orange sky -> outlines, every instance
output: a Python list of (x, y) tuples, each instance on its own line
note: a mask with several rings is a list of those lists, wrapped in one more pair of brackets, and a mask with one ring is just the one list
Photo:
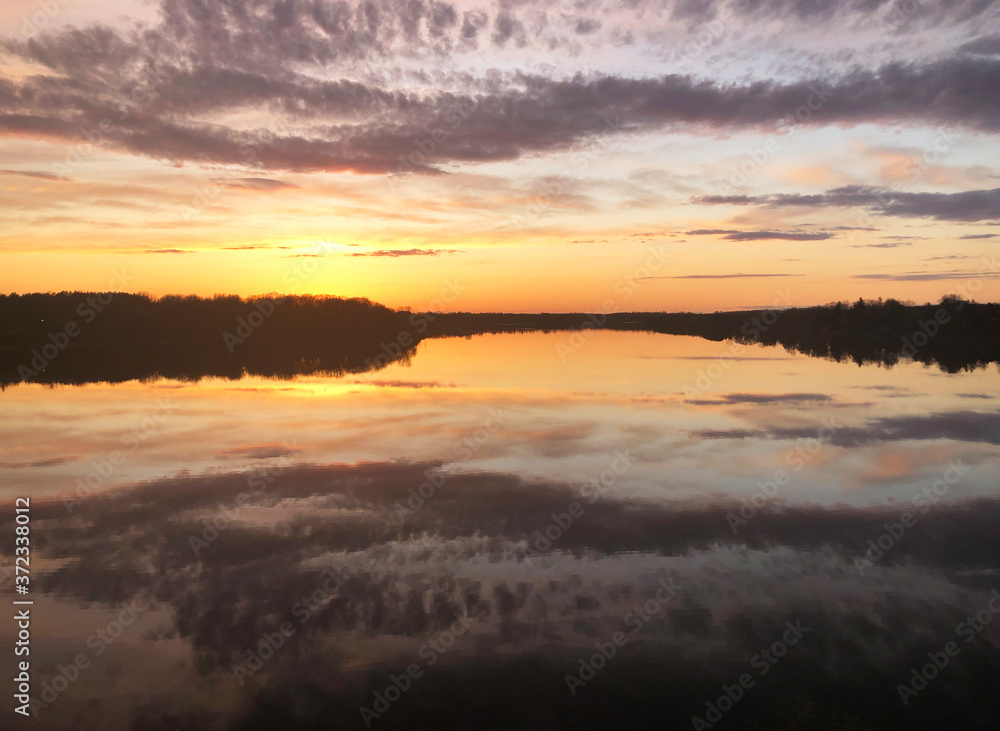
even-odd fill
[[(11, 43), (0, 55), (0, 69), (13, 99), (0, 116), (1, 291), (105, 290), (117, 272), (126, 272), (128, 291), (153, 293), (318, 293), (366, 297), (399, 308), (484, 311), (716, 310), (772, 306), (779, 298), (802, 305), (880, 297), (926, 302), (952, 292), (983, 301), (1000, 299), (993, 224), (1000, 218), (1000, 188), (994, 189), (1000, 153), (990, 122), (918, 98), (938, 69), (934, 57), (969, 59), (954, 49), (975, 27), (946, 17), (943, 25), (889, 28), (881, 21), (857, 32), (857, 18), (835, 16), (820, 35), (812, 25), (788, 19), (779, 33), (758, 17), (736, 23), (704, 20), (705, 36), (640, 2), (638, 17), (609, 5), (603, 21), (568, 17), (557, 3), (538, 3), (474, 42), (455, 37), (460, 19), (483, 3), (457, 2), (455, 20), (384, 15), (378, 33), (351, 37), (347, 53), (321, 58), (333, 48), (309, 17), (292, 17), (270, 51), (242, 51), (241, 38), (273, 20), (267, 2), (242, 17), (222, 8), (208, 20), (178, 16), (172, 4), (65, 2), (39, 28), (36, 4), (19, 0), (0, 12), (0, 27)], [(912, 89), (899, 89), (898, 120), (849, 85), (861, 73), (878, 80), (886, 63), (910, 63)], [(111, 44), (94, 22), (108, 23), (119, 39)]]

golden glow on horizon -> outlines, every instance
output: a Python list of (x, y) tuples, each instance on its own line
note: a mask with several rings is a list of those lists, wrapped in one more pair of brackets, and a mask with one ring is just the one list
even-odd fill
[[(123, 270), (133, 277), (128, 290), (152, 294), (324, 294), (365, 297), (392, 307), (434, 310), (451, 282), (465, 289), (445, 310), (589, 312), (637, 310), (710, 311), (774, 306), (781, 292), (793, 294), (795, 306), (879, 297), (926, 302), (954, 292), (983, 301), (1000, 299), (996, 277), (985, 276), (971, 292), (968, 279), (994, 256), (990, 239), (962, 240), (963, 234), (988, 232), (990, 227), (926, 220), (882, 218), (879, 231), (855, 230), (863, 220), (859, 211), (752, 208), (744, 206), (693, 207), (684, 197), (657, 202), (655, 217), (641, 207), (603, 209), (556, 205), (524, 220), (518, 219), (533, 198), (502, 179), (480, 173), (391, 180), (363, 175), (281, 175), (279, 181), (252, 173), (165, 166), (159, 162), (116, 153), (97, 146), (61, 179), (0, 173), (0, 204), (9, 211), (3, 242), (5, 265), (0, 274), (0, 291), (106, 290), (113, 272)], [(803, 185), (817, 190), (848, 182), (832, 164), (819, 162), (776, 166), (764, 176), (781, 187)], [(34, 139), (21, 145), (0, 141), (0, 152), (48, 176), (67, 160), (66, 146)], [(698, 230), (836, 231), (826, 240), (728, 240), (724, 234), (690, 234)], [(899, 153), (869, 145), (866, 154), (885, 176), (895, 177)], [(652, 249), (671, 254), (657, 269), (643, 270)], [(412, 250), (434, 250), (436, 255), (400, 255)]]
[[(813, 305), (842, 300), (883, 297), (920, 302), (936, 301), (946, 292), (981, 301), (1000, 300), (1000, 284), (990, 271), (991, 257), (982, 256), (958, 262), (963, 273), (950, 280), (908, 281), (851, 278), (860, 265), (844, 266), (833, 248), (813, 255), (811, 263), (789, 262), (759, 272), (759, 262), (734, 256), (727, 261), (723, 251), (754, 245), (704, 241), (698, 251), (684, 251), (680, 245), (662, 245), (674, 255), (657, 270), (646, 269), (648, 244), (631, 245), (632, 253), (592, 251), (590, 256), (572, 256), (586, 244), (474, 249), (437, 256), (351, 256), (339, 247), (324, 255), (312, 255), (313, 248), (258, 250), (203, 250), (190, 253), (7, 253), (0, 288), (13, 292), (115, 289), (160, 296), (168, 294), (317, 294), (367, 298), (394, 308), (455, 311), (568, 312), (633, 311), (637, 310), (706, 311)], [(868, 271), (888, 271), (894, 249), (869, 249), (861, 260)], [(778, 241), (767, 246), (776, 260), (796, 249)], [(777, 277), (728, 277), (732, 274), (767, 274), (776, 269), (794, 275)], [(111, 282), (117, 272), (124, 272), (130, 280), (126, 287)]]

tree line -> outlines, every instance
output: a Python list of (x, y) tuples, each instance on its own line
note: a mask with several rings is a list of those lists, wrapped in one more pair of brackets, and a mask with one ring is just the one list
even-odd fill
[(700, 313), (631, 312), (602, 314), (586, 313), (432, 313), (417, 318), (409, 310), (394, 310), (364, 298), (276, 294), (244, 298), (232, 295), (151, 297), (143, 294), (84, 292), (0, 295), (0, 388), (18, 382), (62, 383), (111, 382), (162, 377), (189, 380), (210, 376), (234, 378), (250, 375), (285, 378), (312, 373), (338, 375), (368, 371), (411, 358), (422, 338), (463, 336), (531, 330), (554, 331), (605, 329), (698, 336), (702, 338), (784, 346), (788, 350), (822, 358), (891, 367), (904, 360), (915, 360), (953, 373), (1000, 362), (1000, 304), (975, 303), (950, 295), (936, 304), (917, 305), (891, 300), (867, 300), (793, 309)]

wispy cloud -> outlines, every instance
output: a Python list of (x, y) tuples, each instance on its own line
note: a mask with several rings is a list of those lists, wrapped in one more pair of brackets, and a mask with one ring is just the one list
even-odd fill
[(0, 468), (13, 469), (35, 468), (57, 466), (71, 462), (76, 461), (78, 457), (56, 457), (29, 461), (10, 461), (0, 462)]
[(900, 247), (911, 246), (912, 242), (900, 241), (894, 241), (890, 242), (886, 242), (853, 245), (853, 248), (896, 248)]
[(246, 458), (264, 460), (293, 455), (301, 450), (301, 448), (294, 448), (279, 444), (260, 444), (226, 449), (221, 451), (216, 454), (216, 459)]
[(262, 191), (271, 191), (283, 189), (292, 189), (300, 187), (297, 185), (283, 181), (265, 178), (240, 178), (226, 180), (226, 187), (240, 189), (244, 189)]
[(997, 273), (979, 271), (963, 270), (953, 270), (945, 272), (922, 272), (914, 271), (895, 274), (891, 273), (875, 273), (853, 274), (851, 278), (887, 281), (938, 281), (968, 279), (997, 276)]
[(667, 276), (661, 276), (639, 277), (638, 279), (646, 280), (651, 279), (728, 279), (751, 278), (799, 277), (803, 274), (789, 273), (731, 273), (729, 274), (698, 274)]
[(854, 185), (837, 188), (818, 194), (716, 195), (694, 197), (691, 202), (704, 205), (730, 204), (743, 205), (758, 205), (770, 208), (793, 207), (810, 207), (865, 208), (873, 213), (891, 216), (934, 218), (938, 220), (969, 221), (1000, 219), (1000, 188), (987, 190), (973, 190), (956, 193), (943, 193), (905, 192), (879, 187)]
[[(1000, 444), (1000, 411), (987, 412), (953, 411), (923, 415), (884, 417), (872, 420), (861, 426), (843, 426), (831, 433), (830, 442), (836, 446), (853, 447), (892, 441), (952, 439), (958, 441)], [(785, 427), (770, 427), (761, 429), (697, 430), (690, 433), (694, 436), (707, 439), (740, 439), (757, 438), (791, 440), (815, 436), (815, 428)]]
[(62, 182), (66, 182), (70, 180), (69, 178), (47, 172), (34, 170), (22, 170), (0, 169), (0, 175), (12, 175), (28, 177), (46, 180)]
[(727, 405), (750, 404), (791, 404), (826, 402), (833, 400), (828, 394), (812, 393), (758, 394), (746, 393), (732, 393), (709, 399), (687, 399), (687, 403), (698, 405)]
[(747, 231), (728, 229), (697, 229), (684, 232), (688, 235), (717, 235), (726, 240), (737, 241), (776, 240), (806, 241), (821, 240), (826, 240), (834, 237), (834, 234), (828, 232), (774, 231), (765, 230)]
[(237, 246), (231, 246), (221, 247), (221, 250), (237, 251), (250, 250), (289, 250), (295, 248), (290, 246), (257, 245), (241, 245)]
[(461, 253), (458, 249), (426, 249), (412, 248), (409, 249), (374, 250), (363, 252), (353, 252), (348, 254), (348, 256), (357, 257), (393, 257), (416, 256), (432, 256), (447, 255)]

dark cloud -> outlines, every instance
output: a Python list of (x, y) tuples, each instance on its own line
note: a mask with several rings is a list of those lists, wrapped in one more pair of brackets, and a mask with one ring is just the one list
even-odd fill
[(169, 248), (165, 249), (147, 249), (142, 253), (161, 254), (186, 254), (197, 253), (192, 250), (185, 250), (173, 248)]
[(969, 234), (960, 236), (959, 239), (964, 240), (969, 240), (986, 239), (995, 238), (998, 234), (987, 233), (989, 234)]
[(829, 395), (817, 393), (760, 394), (732, 393), (709, 399), (688, 399), (687, 403), (698, 405), (716, 405), (755, 404), (791, 404), (826, 402), (833, 400)]
[[(47, 68), (48, 72), (0, 84), (0, 132), (78, 140), (82, 132), (101, 130), (102, 143), (138, 155), (171, 161), (241, 165), (260, 170), (352, 172), (378, 174), (406, 171), (436, 173), (448, 164), (512, 160), (531, 153), (562, 150), (589, 139), (619, 132), (679, 129), (769, 129), (811, 100), (817, 109), (802, 125), (898, 122), (957, 125), (989, 132), (1000, 131), (1000, 96), (982, 91), (1000, 87), (1000, 59), (964, 54), (923, 64), (890, 63), (877, 70), (856, 69), (838, 78), (813, 78), (784, 82), (713, 83), (696, 76), (669, 75), (657, 78), (581, 75), (563, 79), (515, 72), (457, 75), (452, 90), (415, 91), (410, 87), (391, 88), (357, 72), (359, 64), (379, 63), (396, 52), (452, 53), (489, 35), (498, 47), (530, 43), (530, 23), (509, 7), (492, 16), (464, 14), (461, 23), (455, 10), (440, 3), (369, 3), (351, 10), (347, 4), (250, 1), (234, 6), (164, 0), (159, 25), (120, 33), (103, 26), (41, 34), (29, 42), (7, 41), (8, 51)], [(272, 116), (271, 131), (220, 124), (219, 118), (251, 108)], [(294, 69), (337, 68), (342, 78), (321, 78)], [(421, 152), (433, 132), (445, 134), (429, 153)], [(905, 209), (908, 200), (900, 195), (893, 205)], [(953, 220), (979, 220), (966, 211)], [(964, 211), (977, 203), (970, 200), (957, 207)], [(777, 7), (772, 1), (754, 7)]]
[(736, 241), (770, 240), (808, 241), (823, 240), (833, 238), (834, 234), (826, 232), (817, 232), (813, 233), (801, 232), (759, 231), (742, 231), (729, 234), (723, 238)]
[(518, 46), (523, 46), (526, 41), (525, 28), (517, 18), (506, 9), (497, 14), (494, 25), (493, 41), (495, 45), (502, 47), (513, 39), (514, 44)]
[(822, 240), (833, 238), (834, 234), (826, 232), (787, 232), (762, 230), (756, 231), (743, 231), (728, 229), (698, 229), (684, 232), (688, 235), (720, 235), (724, 240), (741, 241), (768, 240), (786, 240), (799, 241)]
[[(995, 4), (990, 0), (958, 0), (946, 3), (917, 3), (902, 5), (894, 0), (740, 0), (727, 7), (738, 19), (762, 22), (771, 21), (813, 23), (833, 20), (838, 16), (858, 15), (866, 27), (875, 24), (887, 33), (896, 33), (954, 23), (965, 23), (995, 14)], [(696, 26), (712, 22), (720, 17), (724, 3), (701, 0), (678, 0), (673, 6), (673, 16), (679, 20), (685, 20)], [(645, 5), (640, 1), (632, 0), (630, 4)]]
[(793, 207), (829, 207), (844, 208), (863, 207), (876, 214), (909, 217), (922, 217), (954, 221), (976, 221), (1000, 218), (1000, 189), (966, 191), (957, 193), (918, 193), (898, 191), (880, 187), (853, 185), (833, 189), (821, 194), (788, 194), (721, 196), (715, 195), (693, 198), (692, 202), (706, 205), (723, 204), (758, 205), (770, 208)]

